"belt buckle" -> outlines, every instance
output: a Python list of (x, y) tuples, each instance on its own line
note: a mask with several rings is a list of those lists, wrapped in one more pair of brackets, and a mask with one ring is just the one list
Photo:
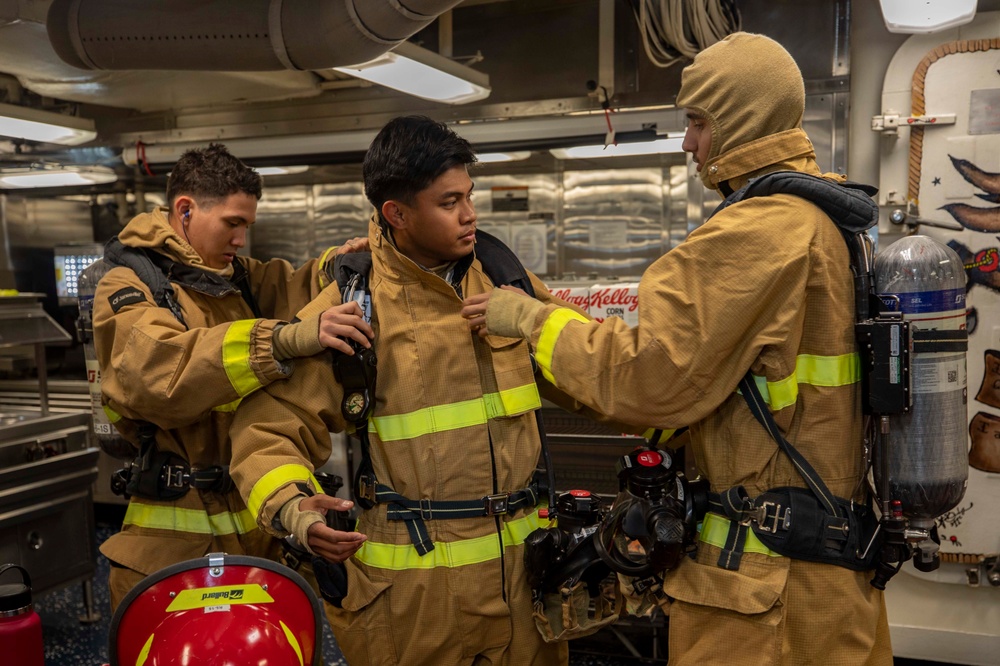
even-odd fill
[(167, 465), (162, 468), (164, 484), (166, 488), (176, 489), (180, 490), (185, 488), (189, 481), (189, 475), (185, 473), (185, 467), (180, 465)]
[(376, 493), (375, 484), (371, 483), (367, 475), (362, 474), (358, 478), (358, 497), (362, 498), (374, 503), (376, 498)]
[(507, 514), (508, 510), (509, 492), (485, 496), (483, 499), (485, 511), (487, 516)]
[[(781, 505), (770, 501), (765, 501), (758, 507), (756, 507), (754, 519), (760, 530), (773, 534), (777, 532), (780, 527), (788, 528), (790, 521), (790, 507), (786, 508), (783, 517), (781, 510)], [(768, 508), (774, 508), (774, 513), (769, 515)]]

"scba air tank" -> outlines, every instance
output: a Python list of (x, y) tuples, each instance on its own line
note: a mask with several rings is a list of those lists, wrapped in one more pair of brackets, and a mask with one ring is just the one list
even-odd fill
[[(910, 362), (911, 410), (891, 418), (889, 432), (875, 452), (875, 487), (882, 487), (882, 474), (888, 473), (890, 500), (901, 502), (902, 513), (914, 524), (932, 527), (935, 519), (957, 505), (964, 495), (968, 477), (966, 351), (922, 352), (914, 351)], [(874, 272), (877, 292), (884, 303), (896, 303), (905, 320), (911, 322), (911, 332), (931, 330), (944, 331), (964, 330), (966, 325), (966, 273), (961, 259), (953, 250), (929, 237), (917, 235), (898, 240), (876, 255)], [(889, 464), (883, 466), (883, 455)]]
[(98, 259), (81, 271), (77, 283), (80, 315), (78, 325), (80, 339), (83, 344), (90, 396), (93, 428), (94, 434), (102, 450), (114, 457), (125, 460), (131, 460), (135, 455), (135, 450), (117, 431), (110, 421), (102, 406), (100, 370), (95, 348), (93, 328), (93, 307), (97, 284), (110, 267), (103, 259)]

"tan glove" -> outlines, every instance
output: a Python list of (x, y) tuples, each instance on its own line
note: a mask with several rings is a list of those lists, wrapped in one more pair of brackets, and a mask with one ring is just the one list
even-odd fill
[(495, 289), (490, 296), (486, 314), (486, 328), (490, 334), (507, 337), (530, 339), (534, 326), (535, 319), (539, 311), (545, 307), (543, 303), (529, 296), (523, 295), (517, 292), (504, 289)]
[(312, 356), (324, 350), (319, 338), (321, 315), (315, 315), (299, 322), (283, 325), (275, 329), (272, 340), (274, 358), (279, 361), (300, 357)]
[(298, 496), (287, 502), (283, 505), (279, 513), (279, 519), (284, 530), (294, 535), (300, 544), (304, 548), (311, 554), (316, 555), (309, 545), (309, 539), (308, 530), (314, 523), (319, 522), (326, 524), (326, 518), (320, 513), (316, 511), (301, 511), (298, 506), (306, 497)]

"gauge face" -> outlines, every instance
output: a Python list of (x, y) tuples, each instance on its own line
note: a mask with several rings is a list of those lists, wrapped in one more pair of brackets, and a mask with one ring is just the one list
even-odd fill
[(356, 392), (348, 396), (346, 403), (346, 408), (349, 413), (353, 415), (360, 414), (364, 408), (365, 404), (364, 396), (360, 393)]

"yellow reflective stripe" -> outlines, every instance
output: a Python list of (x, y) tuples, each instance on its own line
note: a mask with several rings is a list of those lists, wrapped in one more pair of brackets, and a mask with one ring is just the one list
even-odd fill
[(798, 355), (796, 363), (796, 373), (801, 383), (807, 383), (811, 385), (833, 387), (858, 383), (861, 378), (861, 368), (860, 357), (856, 352), (838, 356)]
[(568, 308), (558, 308), (552, 314), (548, 316), (543, 324), (536, 350), (535, 358), (544, 377), (551, 383), (556, 384), (555, 379), (551, 372), (555, 346), (559, 336), (567, 324), (572, 321), (589, 322), (586, 317)]
[[(723, 516), (712, 513), (707, 513), (704, 518), (699, 537), (700, 541), (722, 548), (725, 548), (731, 521)], [(774, 557), (781, 557), (781, 555), (771, 550), (760, 541), (752, 529), (748, 527), (744, 548), (744, 552), (758, 553)]]
[(775, 382), (767, 382), (766, 378), (754, 375), (754, 380), (763, 398), (768, 404), (771, 411), (778, 411), (797, 402), (799, 384), (829, 387), (843, 386), (858, 383), (861, 378), (860, 358), (856, 352), (837, 356), (799, 355), (796, 360), (796, 370), (794, 374)]
[(115, 411), (108, 405), (103, 405), (103, 410), (109, 421), (112, 424), (116, 423), (122, 419), (123, 417)]
[(503, 407), (502, 411), (497, 411), (496, 416), (512, 416), (535, 410), (541, 408), (541, 399), (536, 384), (532, 383), (524, 386), (504, 390), (499, 392), (499, 396)]
[(150, 634), (150, 635), (137, 657), (136, 666), (144, 666), (148, 658), (149, 653), (151, 649), (155, 634)]
[[(670, 440), (676, 431), (676, 429), (665, 429), (649, 428), (643, 433), (643, 437), (651, 444), (655, 445), (665, 443)], [(653, 439), (656, 435), (658, 429), (660, 432), (659, 436)]]
[[(434, 542), (434, 549), (423, 556), (419, 555), (412, 544), (401, 545), (378, 543), (369, 540), (364, 543), (354, 556), (359, 561), (376, 568), (392, 570), (427, 569), (442, 567), (453, 568), (497, 559), (501, 556), (497, 534), (491, 534), (486, 536), (450, 542)], [(504, 523), (502, 535), (504, 549), (522, 544), (527, 536), (536, 529), (549, 525), (549, 521), (540, 518), (536, 509), (524, 517)]]
[(318, 281), (320, 288), (322, 289), (332, 283), (325, 269), (325, 265), (332, 255), (338, 248), (338, 246), (330, 246), (319, 257), (317, 265)]
[(303, 650), (298, 641), (294, 633), (284, 622), (279, 620), (279, 624), (286, 639), (295, 652), (297, 657), (299, 666), (304, 666)]
[(319, 493), (323, 492), (319, 482), (307, 467), (297, 464), (284, 464), (268, 472), (255, 483), (251, 490), (248, 501), (248, 509), (252, 516), (258, 516), (265, 501), (275, 492), (287, 484), (299, 482), (311, 482), (315, 491)]
[(224, 367), (230, 382), (237, 394), (242, 397), (247, 395), (263, 386), (250, 366), (250, 335), (257, 320), (241, 320), (232, 323), (228, 328), (224, 337), (222, 349), (222, 359)]
[(232, 402), (214, 407), (213, 406), (212, 411), (223, 412), (235, 412), (237, 408), (242, 401), (243, 398), (241, 397)]
[(134, 525), (138, 527), (221, 536), (237, 533), (242, 534), (249, 533), (257, 529), (254, 517), (247, 509), (238, 513), (226, 512), (210, 514), (203, 510), (182, 508), (173, 506), (150, 505), (131, 502), (128, 506), (123, 523), (127, 525)]
[(540, 408), (542, 400), (534, 383), (494, 393), (486, 394), (479, 398), (449, 404), (432, 406), (404, 414), (372, 417), (372, 424), (380, 439), (385, 442), (416, 438), (428, 434), (444, 432), (486, 423), (489, 419), (520, 414)]

